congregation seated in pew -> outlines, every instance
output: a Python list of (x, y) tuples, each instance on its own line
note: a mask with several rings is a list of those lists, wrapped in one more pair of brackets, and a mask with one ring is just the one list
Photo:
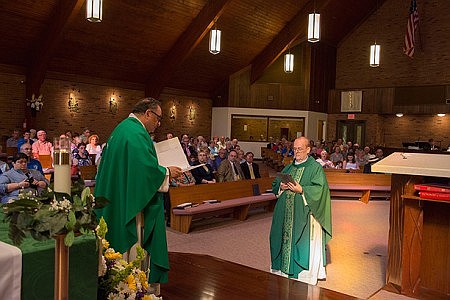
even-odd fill
[(208, 162), (208, 157), (206, 152), (202, 150), (201, 149), (198, 153), (198, 160), (192, 165), (195, 166), (200, 164), (204, 164), (204, 166), (198, 167), (192, 170), (192, 174), (195, 179), (195, 183), (198, 184), (211, 184), (216, 183), (216, 179), (214, 177), (214, 172), (213, 168)]

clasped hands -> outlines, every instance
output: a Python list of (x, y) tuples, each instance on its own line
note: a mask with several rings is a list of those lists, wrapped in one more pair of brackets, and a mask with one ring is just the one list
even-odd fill
[(280, 185), (280, 189), (283, 190), (283, 191), (288, 189), (292, 191), (293, 192), (298, 193), (302, 193), (303, 191), (303, 189), (301, 185), (297, 182), (291, 182), (285, 183), (281, 182)]

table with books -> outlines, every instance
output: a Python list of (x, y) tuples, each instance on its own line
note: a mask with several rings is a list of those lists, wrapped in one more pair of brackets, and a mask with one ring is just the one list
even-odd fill
[(386, 274), (386, 282), (389, 287), (396, 290), (402, 294), (418, 298), (425, 296), (445, 296), (450, 294), (450, 250), (450, 156), (439, 154), (395, 152), (372, 166), (372, 171), (392, 174), (391, 186), (390, 223), (388, 250), (388, 262)]

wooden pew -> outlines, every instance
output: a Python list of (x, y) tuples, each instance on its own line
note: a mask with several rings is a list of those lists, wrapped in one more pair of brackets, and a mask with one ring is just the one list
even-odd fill
[[(227, 214), (232, 213), (235, 218), (243, 221), (247, 218), (248, 212), (250, 207), (265, 207), (267, 211), (273, 211), (277, 199), (274, 194), (265, 194), (266, 190), (270, 190), (274, 177), (267, 177), (250, 180), (245, 180), (212, 184), (203, 184), (194, 186), (170, 188), (169, 192), (171, 205), (171, 228), (184, 233), (188, 233), (193, 219)], [(187, 202), (199, 204), (198, 206), (182, 209), (175, 208), (176, 206)], [(254, 184), (258, 186), (259, 190), (262, 195), (256, 196), (253, 195)], [(221, 203), (207, 204), (202, 204), (207, 200), (219, 200)]]
[(44, 175), (49, 182), (50, 182), (52, 175), (54, 171), (53, 164), (53, 160), (51, 155), (39, 155), (38, 159), (40, 162), (42, 166), (44, 173)]
[(331, 197), (360, 197), (361, 202), (368, 203), (370, 197), (378, 197), (387, 198), (390, 196), (391, 186), (391, 175), (387, 174), (378, 174), (354, 173), (330, 172), (325, 172), (331, 193)]

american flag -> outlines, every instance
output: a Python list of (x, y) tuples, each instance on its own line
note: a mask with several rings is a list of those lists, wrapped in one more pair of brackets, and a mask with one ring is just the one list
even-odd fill
[(404, 45), (404, 53), (411, 58), (413, 58), (414, 53), (415, 41), (415, 33), (417, 29), (419, 21), (419, 15), (417, 11), (417, 7), (416, 0), (412, 0), (411, 2), (409, 15), (407, 24), (407, 28), (405, 36)]

